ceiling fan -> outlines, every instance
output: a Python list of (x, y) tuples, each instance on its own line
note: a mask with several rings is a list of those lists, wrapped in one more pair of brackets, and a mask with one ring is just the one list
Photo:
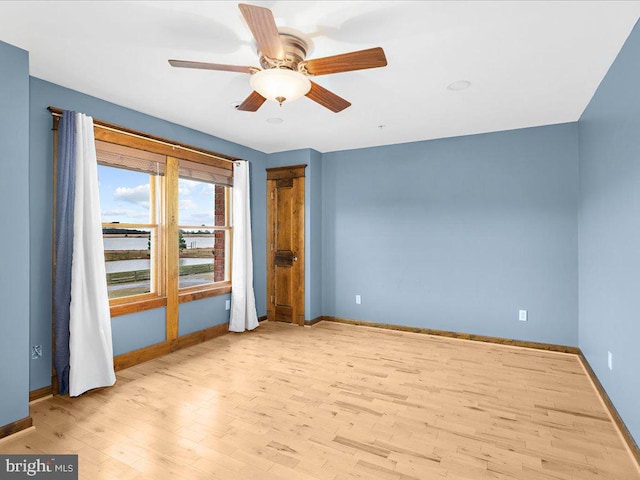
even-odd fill
[(281, 104), (295, 100), (303, 95), (336, 113), (350, 106), (350, 102), (310, 80), (310, 77), (386, 66), (387, 62), (383, 49), (379, 47), (321, 58), (306, 60), (308, 45), (304, 40), (296, 36), (278, 31), (272, 12), (267, 8), (244, 4), (239, 4), (240, 10), (256, 41), (261, 68), (256, 67), (176, 60), (172, 59), (168, 62), (174, 67), (214, 70), (244, 73), (251, 75), (250, 83), (253, 91), (237, 108), (238, 110), (256, 112), (268, 98)]

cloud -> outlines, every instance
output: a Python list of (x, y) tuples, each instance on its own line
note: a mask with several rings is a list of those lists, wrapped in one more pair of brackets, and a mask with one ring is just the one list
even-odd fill
[(116, 187), (114, 194), (114, 199), (147, 207), (149, 207), (150, 187), (148, 183), (131, 188), (132, 187)]
[(122, 223), (149, 223), (149, 212), (143, 212), (135, 210), (123, 209), (106, 209), (101, 211), (102, 221), (105, 222), (112, 222), (116, 221)]
[(193, 190), (201, 184), (201, 182), (179, 178), (179, 194), (187, 196), (191, 194)]
[(212, 184), (208, 183), (202, 183), (199, 192), (202, 195), (213, 196), (215, 192), (214, 188), (216, 187)]
[(180, 210), (195, 210), (199, 208), (199, 206), (192, 200), (188, 198), (186, 199), (181, 199), (180, 202)]
[(198, 212), (196, 213), (190, 213), (189, 215), (185, 215), (185, 218), (180, 217), (180, 223), (190, 225), (213, 225), (214, 219), (213, 212)]
[(215, 191), (215, 185), (210, 183), (193, 180), (189, 180), (180, 178), (179, 181), (179, 194), (183, 196), (198, 195), (213, 196)]
[(213, 203), (214, 193), (214, 185), (199, 181), (184, 179), (179, 179), (179, 221), (181, 225), (212, 225), (214, 220), (214, 207)]

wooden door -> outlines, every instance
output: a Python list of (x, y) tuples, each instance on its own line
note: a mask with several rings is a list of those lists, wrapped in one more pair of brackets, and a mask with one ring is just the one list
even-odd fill
[(305, 259), (304, 245), (305, 241), (304, 234), (305, 165), (291, 166), (267, 169), (267, 286), (268, 320), (286, 322), (304, 325), (305, 315), (304, 307)]

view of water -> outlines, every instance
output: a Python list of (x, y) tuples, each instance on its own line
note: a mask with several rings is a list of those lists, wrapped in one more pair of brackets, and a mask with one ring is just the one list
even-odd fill
[[(107, 275), (109, 298), (118, 298), (126, 296), (137, 295), (149, 292), (151, 288), (151, 281), (144, 278), (145, 274), (135, 275), (137, 279), (118, 279), (109, 275), (115, 273), (151, 270), (151, 261), (147, 259), (130, 259), (130, 260), (105, 261), (105, 268)], [(124, 251), (129, 250), (148, 250), (148, 235), (124, 237), (120, 236), (113, 237), (109, 236), (103, 237), (104, 249)], [(193, 273), (181, 272), (179, 283), (180, 288), (214, 283), (214, 272)], [(200, 248), (213, 249), (215, 239), (212, 235), (183, 235), (188, 250), (194, 248)], [(215, 259), (210, 258), (179, 258), (179, 266), (202, 265), (213, 265)]]
[[(150, 260), (146, 259), (135, 259), (133, 260), (126, 260), (105, 262), (106, 269), (106, 273), (111, 273), (128, 271), (143, 270), (150, 269)], [(213, 263), (213, 258), (183, 258), (179, 259), (179, 266), (187, 265), (191, 265)]]
[[(105, 250), (144, 250), (148, 248), (148, 237), (103, 237), (104, 247)], [(198, 236), (184, 235), (184, 239), (187, 245), (187, 248), (212, 248), (214, 245), (214, 236)]]
[[(104, 247), (105, 250), (146, 250), (148, 247), (148, 237), (103, 237)], [(146, 259), (135, 259), (131, 260), (125, 260), (105, 262), (107, 273), (141, 270), (150, 269), (150, 260)], [(213, 236), (197, 236), (183, 235), (188, 248), (212, 248), (214, 244), (214, 240)], [(191, 265), (213, 263), (213, 258), (181, 258), (179, 265)]]

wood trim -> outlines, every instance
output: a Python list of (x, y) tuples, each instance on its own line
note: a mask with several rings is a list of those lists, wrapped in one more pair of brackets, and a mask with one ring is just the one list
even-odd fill
[(620, 416), (617, 410), (582, 351), (578, 348), (578, 357), (596, 390), (599, 394), (609, 413), (629, 448), (629, 450), (640, 467), (640, 449), (638, 445)]
[[(123, 144), (136, 148), (154, 153), (181, 158), (219, 167), (228, 170), (234, 169), (232, 163), (242, 159), (210, 151), (198, 147), (125, 127), (93, 118), (95, 139), (110, 143)], [(63, 113), (62, 109), (49, 106), (48, 110), (54, 115), (54, 130), (57, 130), (57, 122)]]
[(159, 357), (170, 353), (170, 342), (166, 341), (123, 354), (114, 357), (114, 370), (117, 371), (125, 369), (133, 366)]
[(267, 277), (266, 287), (267, 317), (272, 320), (275, 320), (275, 305), (274, 301), (275, 289), (274, 275), (273, 271), (275, 260), (275, 207), (275, 197), (276, 191), (275, 182), (267, 180), (266, 219), (267, 230), (266, 247)]
[(262, 322), (267, 320), (268, 319), (267, 315), (262, 316), (258, 317), (258, 322)]
[(167, 301), (166, 297), (157, 297), (159, 298), (147, 299), (133, 302), (111, 305), (110, 308), (110, 314), (112, 318), (123, 315), (149, 310), (163, 307), (167, 305)]
[(307, 166), (306, 164), (299, 164), (301, 165), (286, 166), (282, 167), (268, 168), (266, 169), (267, 173), (267, 180), (275, 180), (292, 178), (305, 177), (305, 170)]
[[(150, 249), (151, 259), (154, 265), (151, 269), (152, 275), (150, 289), (154, 296), (164, 297), (165, 293), (165, 289), (163, 284), (164, 276), (164, 263), (165, 259), (163, 247), (162, 228), (161, 224), (163, 212), (162, 208), (165, 203), (165, 198), (164, 178), (159, 176), (150, 177), (150, 195), (151, 211), (150, 221), (155, 227), (150, 230), (151, 239)], [(166, 170), (166, 157), (164, 167)]]
[(219, 325), (185, 335), (172, 340), (163, 342), (130, 352), (114, 357), (114, 368), (116, 372), (133, 366), (168, 354), (184, 348), (189, 347), (228, 333), (228, 323), (224, 323)]
[[(297, 314), (297, 318), (292, 318), (293, 322), (301, 326), (305, 326), (305, 234), (305, 180), (302, 175), (294, 179), (294, 203), (293, 216), (297, 216), (295, 223), (293, 234), (294, 240), (293, 244), (299, 246), (296, 263), (298, 275), (293, 294), (296, 299), (296, 307), (293, 315)], [(303, 175), (305, 167), (301, 167)]]
[(225, 225), (231, 226), (227, 232), (225, 238), (225, 245), (227, 249), (225, 253), (225, 281), (232, 282), (233, 237), (232, 214), (233, 205), (232, 198), (232, 189), (225, 185), (224, 192), (224, 198), (225, 206), (224, 210), (225, 220)]
[(180, 177), (203, 182), (213, 183), (217, 185), (233, 186), (233, 170), (229, 169), (224, 169), (210, 163), (196, 162), (192, 160), (180, 159)]
[(4, 426), (0, 427), (0, 438), (3, 438), (21, 431), (31, 427), (33, 424), (32, 418), (29, 416), (11, 423)]
[(231, 287), (230, 282), (225, 282), (225, 285), (213, 288), (202, 289), (195, 291), (190, 291), (179, 293), (178, 299), (180, 303), (184, 303), (205, 298), (231, 293)]
[[(224, 226), (200, 225), (179, 225), (180, 230), (181, 229), (200, 229), (220, 231), (228, 231), (232, 230), (232, 227), (228, 225)], [(115, 224), (118, 225), (123, 225), (121, 224)]]
[(167, 157), (165, 178), (166, 190), (166, 211), (164, 244), (166, 248), (165, 253), (165, 283), (167, 301), (166, 314), (166, 335), (165, 340), (170, 341), (178, 337), (179, 309), (179, 260), (178, 253), (179, 249), (178, 240), (179, 231), (178, 224), (178, 180), (179, 162), (177, 158)]
[(467, 340), (477, 341), (496, 344), (514, 346), (565, 353), (578, 354), (579, 349), (576, 347), (519, 340), (505, 338), (463, 333), (448, 331), (391, 324), (371, 322), (328, 316), (323, 316), (321, 320), (347, 324), (402, 331)]
[(159, 143), (158, 141), (142, 137), (147, 135), (138, 133), (133, 135), (121, 127), (107, 127), (94, 121), (94, 125), (95, 139), (109, 143), (120, 144), (125, 144), (130, 147), (166, 156), (170, 156), (220, 168), (227, 170), (232, 170), (232, 164), (227, 160), (215, 158), (204, 152), (199, 152), (197, 148), (193, 147), (185, 148), (178, 145), (170, 145), (168, 140), (164, 141), (168, 143)]
[(310, 320), (305, 320), (305, 325), (308, 326), (312, 326), (322, 321), (326, 317), (320, 316)]
[(226, 321), (225, 323), (203, 330), (184, 335), (171, 342), (171, 352), (198, 344), (226, 334), (228, 334), (229, 325)]
[(31, 402), (50, 395), (53, 395), (53, 387), (54, 386), (51, 385), (36, 389), (29, 392), (29, 402)]

